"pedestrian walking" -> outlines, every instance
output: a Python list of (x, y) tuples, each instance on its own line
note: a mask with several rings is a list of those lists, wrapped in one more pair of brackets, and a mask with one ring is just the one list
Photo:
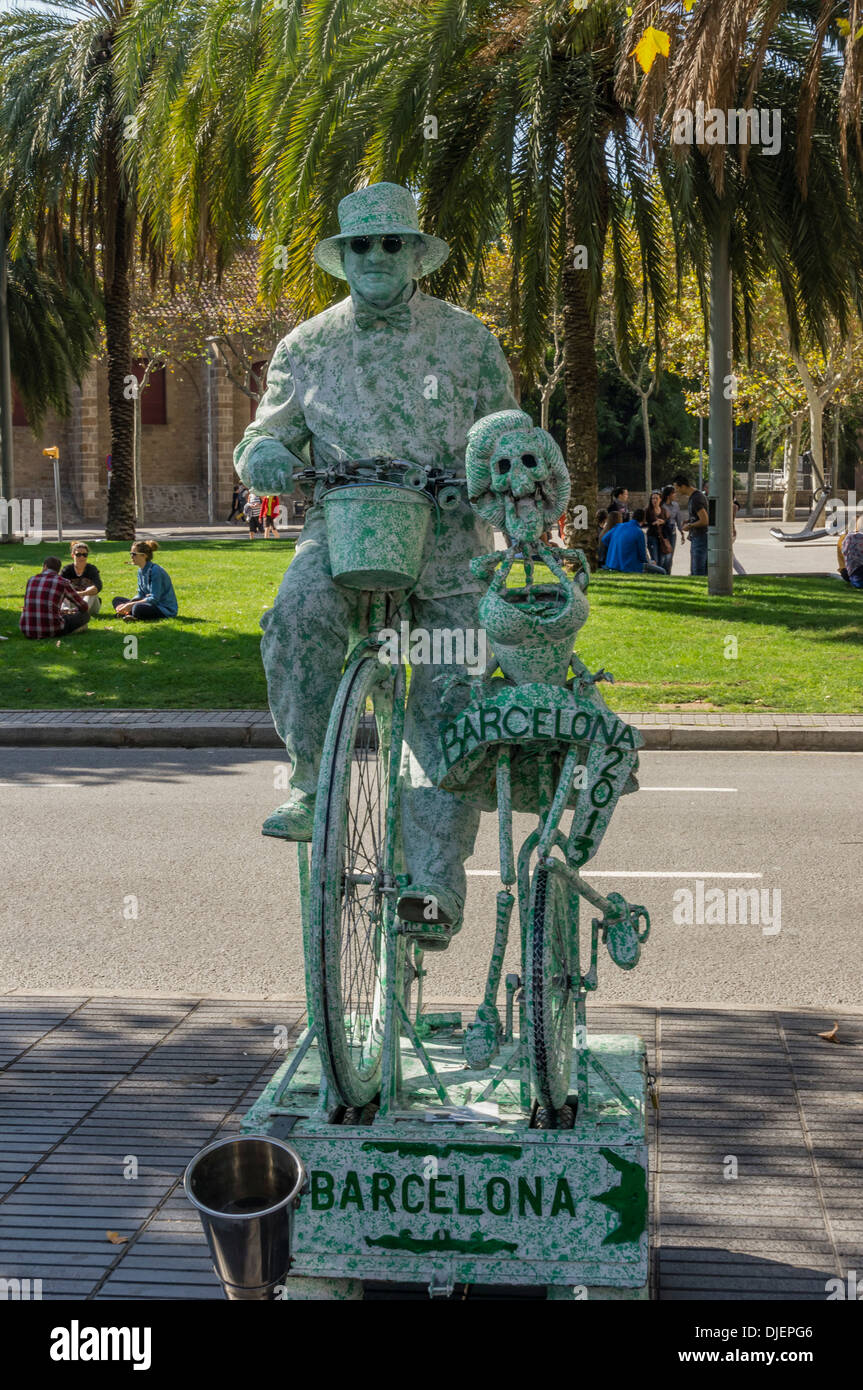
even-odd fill
[(263, 530), (265, 539), (278, 539), (276, 528), (276, 519), (281, 510), (278, 497), (274, 495), (266, 495), (262, 498), (259, 517)]
[(692, 575), (703, 576), (707, 574), (707, 562), (709, 518), (707, 500), (703, 492), (693, 487), (688, 475), (679, 472), (673, 479), (676, 497), (688, 506), (688, 519), (683, 522), (683, 529), (688, 534), (690, 543), (690, 571)]

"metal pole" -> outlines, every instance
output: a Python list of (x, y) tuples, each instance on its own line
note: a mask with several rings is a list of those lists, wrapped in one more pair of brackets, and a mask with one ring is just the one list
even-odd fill
[(733, 431), (733, 401), (729, 383), (732, 372), (732, 281), (730, 257), (730, 211), (725, 209), (712, 245), (710, 299), (710, 393), (708, 506), (710, 523), (708, 533), (708, 593), (712, 595), (730, 595), (733, 591), (732, 553)]
[(59, 543), (63, 540), (62, 519), (62, 506), (60, 484), (59, 461), (59, 457), (53, 457), (53, 468), (55, 500), (57, 523), (57, 537)]
[[(8, 284), (6, 220), (2, 205), (0, 205), (0, 497), (10, 504), (15, 495), (12, 422), (11, 356), (9, 337), (7, 288)], [(13, 538), (10, 527), (0, 527), (0, 541), (12, 542)]]
[[(207, 366), (207, 486), (208, 523), (211, 527), (215, 521), (214, 498), (214, 442), (213, 419), (213, 379), (214, 365), (211, 357), (208, 353)], [(211, 354), (216, 351), (211, 345)]]

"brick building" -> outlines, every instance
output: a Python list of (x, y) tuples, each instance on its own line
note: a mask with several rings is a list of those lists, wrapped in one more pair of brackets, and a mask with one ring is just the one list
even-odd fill
[[(219, 283), (189, 284), (158, 296), (151, 294), (142, 274), (136, 286), (133, 325), (134, 375), (141, 381), (148, 360), (166, 361), (153, 369), (141, 394), (141, 473), (143, 497), (143, 526), (173, 524), (205, 525), (208, 518), (208, 460), (211, 447), (214, 485), (214, 520), (223, 522), (228, 514), (235, 482), (232, 453), (256, 409), (256, 400), (246, 392), (260, 393), (266, 365), (278, 341), (293, 321), (285, 305), (271, 312), (257, 304), (256, 256), (250, 252), (236, 262)], [(42, 449), (58, 445), (64, 524), (105, 525), (110, 440), (106, 360), (95, 359), (80, 386), (72, 388), (72, 413), (64, 419), (49, 411), (37, 437), (30, 428), (19, 400), (14, 399), (13, 438), (16, 495), (22, 499), (42, 499), (44, 527), (55, 524), (52, 460), (43, 456)], [(216, 339), (218, 358), (214, 361), (206, 339)]]

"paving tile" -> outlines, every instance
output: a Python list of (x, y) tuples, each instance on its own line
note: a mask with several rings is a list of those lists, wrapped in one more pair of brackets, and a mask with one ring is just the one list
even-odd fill
[[(219, 1131), (230, 1132), (281, 1058), (273, 1049), (273, 1026), (299, 1027), (304, 1009), (296, 1000), (96, 999), (0, 997), (0, 1046), (7, 1039), (5, 1068), (0, 1075), (0, 1125), (4, 1125), (4, 1150), (0, 1167), (0, 1268), (16, 1278), (44, 1270), (44, 1296), (126, 1300), (220, 1298), (201, 1229), (179, 1186), (186, 1161)], [(853, 1053), (811, 1053), (811, 1036), (822, 1016), (816, 1011), (700, 1009), (662, 1009), (661, 1048), (652, 1065), (660, 1080), (660, 1111), (651, 1115), (658, 1292), (662, 1300), (801, 1299), (823, 1297), (824, 1282), (838, 1266), (863, 1267), (863, 1151), (847, 1097), (863, 1076), (862, 1059)], [(600, 1006), (589, 1010), (590, 1030), (637, 1032), (656, 1055), (656, 1010), (648, 1006)], [(738, 1180), (726, 1184), (721, 1163), (729, 1152), (738, 1157)], [(121, 1167), (130, 1152), (139, 1159), (138, 1180), (125, 1182)], [(128, 1246), (105, 1248), (108, 1228), (129, 1236)], [(849, 1014), (846, 1029), (863, 1031), (863, 1017)], [(799, 1099), (807, 1116), (809, 1147), (800, 1126)], [(721, 1114), (714, 1105), (717, 1088), (724, 1094)], [(53, 1277), (62, 1260), (63, 1279)]]

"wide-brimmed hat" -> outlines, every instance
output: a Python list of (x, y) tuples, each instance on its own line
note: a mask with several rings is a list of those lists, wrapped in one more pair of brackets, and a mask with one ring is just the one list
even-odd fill
[(408, 188), (387, 182), (378, 182), (347, 195), (338, 205), (340, 234), (323, 240), (315, 247), (314, 258), (322, 268), (335, 277), (345, 279), (341, 258), (340, 245), (354, 237), (392, 235), (419, 236), (424, 248), (419, 274), (427, 275), (442, 265), (449, 255), (449, 245), (441, 239), (419, 231), (416, 203)]

